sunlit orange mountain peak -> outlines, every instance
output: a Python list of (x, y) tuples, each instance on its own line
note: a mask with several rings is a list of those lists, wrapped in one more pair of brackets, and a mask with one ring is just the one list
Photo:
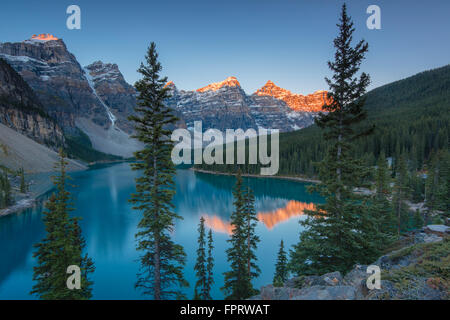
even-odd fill
[(198, 92), (212, 91), (216, 91), (225, 86), (232, 87), (240, 87), (240, 83), (238, 81), (236, 77), (232, 76), (227, 78), (223, 81), (219, 82), (210, 84), (206, 86), (196, 90)]
[(164, 87), (175, 87), (175, 85), (173, 81), (168, 81), (165, 85)]
[(292, 109), (297, 111), (316, 112), (321, 111), (322, 107), (325, 103), (329, 101), (327, 98), (327, 91), (321, 90), (315, 92), (311, 94), (305, 95), (292, 93), (291, 91), (282, 88), (276, 85), (273, 81), (269, 80), (264, 86), (257, 90), (254, 94), (261, 96), (271, 96), (278, 99), (282, 100)]
[(32, 35), (31, 40), (38, 40), (45, 41), (58, 40), (58, 38), (52, 35), (47, 33), (48, 34), (43, 34), (35, 35), (37, 34)]

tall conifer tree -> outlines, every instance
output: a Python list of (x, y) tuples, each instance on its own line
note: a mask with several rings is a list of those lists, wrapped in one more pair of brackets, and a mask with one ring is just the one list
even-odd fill
[(256, 294), (256, 290), (253, 288), (251, 280), (258, 277), (261, 271), (257, 263), (257, 258), (256, 254), (257, 246), (260, 240), (256, 233), (255, 229), (258, 221), (256, 214), (255, 205), (255, 200), (253, 192), (250, 188), (247, 182), (246, 192), (245, 190), (244, 199), (245, 202), (244, 207), (244, 217), (243, 221), (245, 230), (245, 256), (247, 267), (247, 291), (249, 295)]
[(376, 176), (376, 192), (374, 196), (373, 203), (373, 213), (378, 221), (379, 229), (378, 231), (385, 234), (386, 236), (385, 240), (386, 244), (390, 242), (389, 238), (391, 238), (395, 233), (395, 217), (392, 211), (392, 205), (389, 199), (391, 197), (390, 174), (386, 159), (383, 153), (379, 158), (377, 165)]
[(11, 187), (7, 171), (8, 170), (4, 169), (2, 174), (0, 174), (0, 208), (3, 208), (9, 206), (13, 201), (11, 191)]
[(205, 249), (206, 245), (206, 241), (205, 237), (206, 237), (204, 224), (205, 220), (204, 217), (200, 217), (200, 222), (198, 228), (198, 244), (196, 264), (195, 263), (194, 269), (196, 272), (197, 281), (195, 285), (195, 291), (197, 294), (198, 299), (202, 300), (206, 300), (208, 295), (207, 282), (206, 259), (206, 251)]
[(371, 245), (368, 241), (369, 237), (364, 232), (364, 223), (369, 223), (369, 218), (366, 197), (353, 192), (355, 188), (364, 186), (369, 172), (361, 159), (355, 159), (352, 152), (356, 139), (371, 133), (372, 129), (362, 128), (361, 123), (366, 117), (366, 113), (363, 108), (364, 102), (363, 96), (370, 81), (369, 75), (362, 73), (358, 76), (360, 66), (368, 50), (368, 44), (362, 40), (352, 47), (354, 27), (344, 3), (342, 9), (339, 26), (339, 34), (333, 43), (336, 49), (334, 61), (327, 63), (333, 74), (332, 79), (325, 78), (330, 88), (328, 95), (330, 102), (322, 107), (326, 113), (320, 113), (316, 120), (316, 124), (323, 130), (325, 139), (329, 146), (326, 154), (319, 167), (319, 177), (322, 182), (311, 188), (319, 192), (327, 201), (323, 204), (317, 205), (316, 210), (306, 211), (307, 219), (301, 223), (306, 227), (300, 237), (300, 241), (291, 253), (291, 270), (299, 274), (315, 274), (338, 270), (342, 272), (348, 271), (356, 262), (365, 263), (370, 257), (366, 257), (366, 248)]
[(233, 190), (234, 203), (233, 201), (234, 209), (231, 215), (231, 219), (232, 233), (230, 239), (227, 240), (231, 247), (226, 250), (227, 255), (227, 259), (230, 264), (230, 268), (231, 270), (224, 273), (224, 285), (222, 289), (227, 299), (239, 300), (248, 298), (251, 295), (248, 291), (248, 271), (246, 248), (246, 238), (245, 223), (244, 219), (245, 215), (245, 206), (246, 206), (242, 179), (240, 169), (238, 169), (235, 186)]
[[(72, 205), (70, 192), (67, 189), (67, 179), (66, 168), (68, 163), (65, 159), (65, 155), (61, 149), (59, 154), (60, 158), (55, 168), (59, 173), (53, 179), (56, 190), (45, 204), (46, 210), (43, 215), (46, 232), (45, 238), (39, 243), (35, 245), (37, 249), (33, 256), (37, 258), (37, 264), (34, 268), (33, 278), (36, 282), (33, 286), (31, 293), (36, 295), (45, 300), (83, 300), (92, 298), (92, 286), (93, 282), (89, 279), (89, 274), (94, 271), (94, 264), (87, 254), (82, 255), (85, 248), (85, 241), (81, 234), (81, 230), (78, 223), (79, 218), (70, 218), (70, 212), (74, 210)], [(67, 284), (68, 275), (67, 268), (72, 265), (79, 266), (81, 273), (81, 289), (68, 289)]]
[(426, 213), (425, 222), (427, 224), (431, 222), (431, 217), (436, 210), (443, 211), (445, 215), (449, 216), (449, 206), (450, 202), (449, 185), (450, 184), (449, 177), (450, 167), (449, 158), (449, 151), (438, 151), (431, 159), (425, 186), (425, 204), (427, 209)]
[(27, 186), (25, 181), (24, 170), (22, 167), (19, 171), (20, 183), (20, 192), (22, 193), (26, 193), (27, 191)]
[(194, 269), (196, 271), (197, 281), (195, 287), (195, 293), (194, 298), (197, 300), (212, 300), (211, 293), (212, 286), (214, 282), (213, 277), (213, 273), (214, 261), (212, 253), (213, 249), (213, 241), (211, 228), (209, 231), (207, 238), (208, 238), (208, 242), (206, 244), (206, 236), (204, 224), (205, 219), (201, 216), (198, 230), (199, 235), (198, 240), (197, 258), (196, 263)]
[(366, 249), (366, 254), (371, 257), (376, 258), (382, 253), (383, 248), (387, 247), (395, 239), (396, 231), (396, 221), (393, 212), (391, 202), (389, 199), (391, 195), (390, 180), (390, 174), (384, 154), (381, 154), (378, 160), (375, 175), (375, 193), (369, 200), (369, 218), (367, 222), (364, 221), (364, 231), (367, 236), (367, 241), (369, 244)]
[(275, 272), (273, 280), (273, 284), (276, 286), (283, 286), (283, 284), (287, 279), (288, 274), (287, 265), (288, 260), (287, 259), (286, 253), (284, 249), (284, 244), (283, 240), (281, 240), (277, 258), (277, 260), (275, 268)]
[(213, 251), (214, 247), (213, 242), (212, 231), (210, 228), (208, 235), (208, 245), (207, 260), (206, 264), (207, 280), (207, 294), (206, 299), (208, 300), (212, 300), (211, 292), (214, 281), (213, 274), (214, 262)]
[(135, 87), (138, 92), (138, 105), (135, 109), (137, 115), (129, 118), (135, 125), (135, 137), (145, 146), (134, 154), (138, 162), (132, 164), (132, 169), (141, 171), (142, 175), (136, 179), (136, 193), (132, 194), (131, 202), (135, 210), (142, 212), (143, 216), (138, 225), (139, 230), (136, 236), (138, 243), (137, 250), (141, 252), (140, 260), (141, 267), (135, 287), (142, 289), (144, 294), (152, 295), (155, 300), (167, 298), (183, 298), (182, 288), (188, 285), (183, 275), (183, 268), (185, 264), (186, 255), (182, 246), (173, 242), (170, 234), (174, 229), (175, 221), (183, 218), (175, 213), (173, 204), (175, 168), (171, 160), (171, 152), (173, 144), (170, 138), (170, 129), (177, 120), (172, 110), (165, 105), (165, 101), (169, 96), (169, 88), (165, 87), (168, 78), (159, 76), (162, 68), (158, 60), (155, 43), (152, 42), (147, 50), (146, 59), (146, 65), (142, 63), (138, 71), (143, 77), (135, 83)]
[(406, 203), (405, 202), (408, 198), (410, 193), (410, 189), (408, 185), (408, 173), (404, 156), (400, 156), (397, 162), (397, 168), (394, 188), (393, 191), (393, 207), (394, 213), (396, 217), (397, 223), (397, 234), (400, 235), (400, 233), (408, 229), (409, 217), (409, 211)]

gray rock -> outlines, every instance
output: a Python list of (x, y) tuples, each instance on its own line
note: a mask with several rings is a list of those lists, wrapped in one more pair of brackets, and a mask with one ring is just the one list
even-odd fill
[(368, 291), (366, 283), (369, 274), (367, 274), (367, 265), (356, 265), (351, 271), (346, 274), (342, 282), (343, 285), (347, 285), (352, 286), (356, 289), (355, 296), (356, 294), (356, 299), (362, 299), (366, 296)]
[(327, 273), (321, 276), (305, 276), (295, 277), (290, 279), (285, 282), (284, 287), (291, 288), (296, 288), (301, 289), (306, 287), (317, 286), (333, 286), (340, 285), (343, 279), (343, 278), (340, 272), (336, 271), (336, 272)]
[(328, 273), (321, 276), (321, 280), (325, 285), (336, 286), (336, 285), (341, 284), (343, 278), (340, 272), (339, 271), (335, 271), (335, 272)]
[(302, 279), (302, 283), (301, 287), (308, 287), (316, 285), (325, 285), (322, 280), (320, 276), (306, 276)]
[(299, 295), (293, 297), (292, 300), (356, 300), (356, 289), (351, 286), (311, 286), (313, 287), (306, 288), (301, 290)]
[(390, 281), (385, 280), (381, 280), (381, 286), (380, 284), (381, 289), (378, 289), (368, 290), (367, 294), (364, 299), (371, 300), (389, 300), (396, 296), (397, 295), (397, 291), (395, 288), (394, 284)]
[(404, 247), (404, 248), (394, 251), (388, 254), (381, 257), (375, 262), (372, 264), (379, 266), (381, 270), (386, 270), (397, 269), (405, 267), (409, 265), (415, 261), (416, 257), (410, 254), (409, 247)]
[(274, 287), (273, 285), (269, 285), (261, 288), (260, 296), (259, 299), (264, 300), (288, 300), (295, 296), (299, 294), (300, 290), (295, 288), (283, 287)]
[(447, 296), (445, 292), (434, 287), (429, 281), (429, 278), (412, 276), (406, 280), (401, 285), (385, 280), (381, 280), (381, 290), (370, 290), (366, 298), (369, 300), (440, 300), (447, 299)]
[(444, 234), (446, 233), (450, 233), (450, 227), (443, 225), (428, 225), (424, 227), (425, 232), (432, 232)]
[(295, 278), (288, 279), (284, 284), (285, 287), (292, 288), (297, 288), (301, 287), (301, 286), (303, 282), (303, 277), (293, 277)]
[(443, 240), (443, 238), (435, 234), (426, 234), (423, 239), (425, 243), (429, 243), (438, 242)]
[[(44, 114), (44, 107), (34, 92), (18, 73), (4, 60), (0, 60), (0, 95), (2, 99), (0, 102), (0, 123), (16, 131), (41, 144), (44, 144), (55, 150), (64, 145), (64, 137), (62, 129), (51, 119)], [(0, 150), (2, 157), (8, 156), (5, 151), (6, 147)], [(26, 108), (21, 107), (19, 108), (13, 107), (13, 105), (21, 106), (26, 106)]]

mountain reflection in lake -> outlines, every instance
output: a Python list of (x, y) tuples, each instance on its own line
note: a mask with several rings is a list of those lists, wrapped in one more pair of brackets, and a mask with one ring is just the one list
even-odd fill
[[(134, 236), (141, 214), (131, 209), (131, 205), (128, 200), (135, 189), (135, 179), (139, 173), (130, 170), (129, 164), (123, 163), (73, 174), (73, 184), (78, 186), (71, 190), (75, 200), (75, 208), (74, 215), (82, 217), (81, 226), (86, 239), (88, 255), (93, 258), (96, 268), (94, 276), (94, 299), (145, 299), (141, 292), (133, 289), (139, 265), (137, 261), (136, 242)], [(176, 182), (175, 209), (184, 220), (177, 221), (173, 235), (174, 241), (184, 246), (187, 256), (185, 276), (192, 286), (186, 290), (187, 298), (192, 298), (195, 279), (194, 267), (197, 247), (197, 227), (201, 216), (207, 217), (207, 226), (213, 229), (215, 266), (214, 271), (215, 283), (212, 294), (215, 299), (223, 298), (220, 288), (223, 284), (223, 273), (229, 269), (225, 253), (228, 246), (230, 216), (233, 210), (232, 188), (236, 177), (198, 173), (188, 170), (177, 170)], [(298, 222), (302, 217), (303, 210), (312, 209), (315, 203), (321, 202), (321, 198), (306, 192), (306, 184), (292, 181), (269, 178), (244, 178), (244, 182), (254, 190), (256, 209), (259, 221), (256, 230), (261, 240), (258, 247), (258, 262), (262, 271), (261, 275), (254, 283), (255, 287), (271, 283), (279, 243), (282, 238), (287, 248), (297, 242), (301, 227)], [(19, 214), (0, 218), (0, 299), (34, 299), (29, 295), (32, 285), (32, 273), (35, 260), (32, 256), (34, 250), (33, 245), (44, 237), (44, 227), (41, 220), (42, 205)]]

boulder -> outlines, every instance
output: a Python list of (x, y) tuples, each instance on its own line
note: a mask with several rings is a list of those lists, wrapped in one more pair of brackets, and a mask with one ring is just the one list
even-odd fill
[(304, 277), (293, 277), (295, 278), (288, 279), (284, 284), (285, 287), (294, 288), (300, 288), (303, 282)]
[(292, 298), (292, 300), (356, 300), (356, 289), (351, 286), (346, 286), (338, 285), (336, 286), (314, 286), (300, 290), (300, 293)]
[(446, 291), (441, 288), (442, 284), (441, 285), (442, 280), (438, 278), (432, 278), (422, 277), (415, 275), (411, 275), (401, 283), (394, 283), (388, 280), (381, 280), (381, 290), (371, 290), (365, 298), (368, 300), (447, 300), (448, 298)]
[(299, 289), (287, 287), (275, 287), (272, 285), (268, 285), (263, 287), (262, 287), (259, 295), (251, 298), (252, 300), (256, 299), (265, 300), (289, 300), (294, 296), (298, 295), (300, 291)]
[(424, 231), (427, 233), (436, 234), (440, 236), (443, 236), (450, 233), (450, 227), (443, 225), (428, 225), (424, 227)]
[(341, 284), (343, 278), (340, 272), (339, 271), (335, 271), (335, 272), (328, 273), (323, 275), (320, 277), (322, 282), (326, 285), (333, 286), (337, 286), (335, 285)]
[(327, 273), (321, 276), (305, 276), (295, 277), (290, 279), (285, 282), (284, 286), (291, 288), (302, 288), (314, 286), (333, 286), (340, 285), (343, 279), (342, 274), (338, 271), (334, 272)]
[(353, 286), (356, 290), (355, 294), (357, 299), (362, 299), (368, 294), (368, 289), (366, 283), (367, 279), (369, 275), (367, 272), (367, 265), (355, 265), (353, 269), (345, 275), (344, 280), (343, 278), (342, 284), (345, 285)]

